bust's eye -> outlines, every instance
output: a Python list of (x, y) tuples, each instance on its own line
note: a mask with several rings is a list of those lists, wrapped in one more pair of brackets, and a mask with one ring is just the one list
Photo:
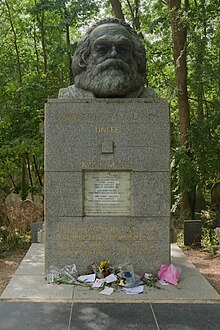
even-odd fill
[(96, 52), (102, 55), (106, 54), (107, 53), (109, 49), (108, 45), (101, 44), (97, 44), (99, 45), (96, 45)]
[(118, 45), (117, 47), (117, 51), (120, 53), (124, 54), (129, 53), (130, 49), (131, 48), (127, 45)]

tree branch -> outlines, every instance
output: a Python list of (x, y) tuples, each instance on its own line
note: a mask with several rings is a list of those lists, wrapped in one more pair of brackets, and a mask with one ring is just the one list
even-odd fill
[(120, 19), (125, 20), (124, 17), (124, 15), (122, 11), (122, 8), (120, 0), (110, 0), (110, 3), (112, 7), (115, 17)]

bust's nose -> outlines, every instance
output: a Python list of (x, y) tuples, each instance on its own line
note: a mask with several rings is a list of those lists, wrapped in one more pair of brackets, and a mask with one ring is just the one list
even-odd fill
[(113, 58), (118, 56), (118, 54), (116, 50), (116, 47), (113, 45), (111, 49), (110, 57), (114, 57)]

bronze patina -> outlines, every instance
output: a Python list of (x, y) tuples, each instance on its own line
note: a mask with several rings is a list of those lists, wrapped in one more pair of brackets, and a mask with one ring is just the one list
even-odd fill
[(128, 24), (121, 20), (114, 18), (108, 18), (98, 22), (89, 29), (85, 35), (79, 42), (73, 58), (72, 67), (74, 78), (74, 85), (59, 90), (59, 98), (132, 98), (155, 96), (156, 94), (152, 89), (144, 87), (146, 80), (146, 56), (145, 49), (135, 31)]

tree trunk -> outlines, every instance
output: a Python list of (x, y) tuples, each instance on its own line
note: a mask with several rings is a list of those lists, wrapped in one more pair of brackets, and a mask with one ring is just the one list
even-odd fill
[(34, 200), (34, 187), (32, 177), (31, 171), (31, 167), (29, 158), (28, 154), (26, 155), (27, 161), (27, 167), (29, 178), (31, 189), (32, 200)]
[(39, 54), (37, 44), (37, 37), (35, 23), (34, 26), (33, 36), (34, 42), (34, 46), (36, 57), (36, 66), (38, 74), (40, 74), (40, 65)]
[(70, 26), (66, 25), (66, 40), (68, 48), (68, 59), (69, 75), (69, 80), (70, 84), (73, 84), (74, 80), (72, 69), (72, 58), (70, 50), (70, 36), (69, 27)]
[(75, 81), (74, 80), (72, 69), (72, 60), (71, 51), (70, 34), (70, 28), (68, 23), (69, 21), (69, 14), (66, 7), (66, 3), (64, 1), (63, 5), (64, 13), (64, 21), (66, 22), (65, 25), (66, 40), (68, 52), (67, 54), (68, 58), (69, 77), (69, 79), (70, 84), (71, 84)]
[[(177, 99), (179, 112), (180, 130), (180, 145), (186, 148), (186, 156), (191, 160), (192, 156), (190, 152), (187, 149), (189, 148), (188, 137), (187, 135), (190, 124), (190, 114), (188, 98), (187, 83), (187, 64), (186, 60), (187, 36), (187, 32), (186, 28), (183, 24), (181, 16), (181, 0), (167, 0), (167, 4), (170, 11), (171, 18), (171, 22), (173, 45), (173, 53), (175, 69), (177, 90)], [(191, 213), (192, 217), (195, 203), (195, 187), (189, 187), (185, 180), (187, 173), (184, 173), (180, 179), (181, 187), (180, 186), (182, 197), (180, 207), (180, 215), (184, 217), (184, 214)], [(188, 7), (188, 0), (186, 0), (186, 4)]]
[(167, 3), (170, 10), (171, 17), (171, 21), (173, 44), (173, 53), (175, 69), (176, 74), (177, 94), (177, 98), (179, 111), (180, 127), (180, 141), (182, 146), (186, 146), (188, 142), (187, 139), (187, 132), (190, 125), (190, 117), (188, 97), (187, 84), (187, 76), (186, 53), (187, 32), (182, 23), (180, 9), (181, 11), (181, 0), (167, 0)]
[[(134, 22), (133, 24), (135, 25), (133, 25), (137, 32), (140, 33), (140, 19), (139, 15), (140, 11), (139, 12), (140, 6), (140, 0), (135, 0), (134, 15)], [(142, 33), (141, 36), (143, 37)]]
[[(44, 23), (44, 11), (43, 8), (41, 12), (36, 14), (36, 17), (38, 22), (41, 35), (41, 42), (43, 54), (44, 64), (44, 73), (47, 74), (48, 65), (47, 64), (47, 57), (46, 40), (46, 33)], [(35, 1), (35, 6), (36, 4), (36, 0)]]
[[(21, 65), (20, 54), (17, 40), (17, 36), (13, 21), (11, 13), (11, 10), (9, 5), (7, 1), (5, 0), (5, 4), (7, 8), (8, 12), (9, 20), (10, 23), (13, 36), (13, 40), (15, 49), (17, 64), (18, 75), (19, 87), (23, 86), (22, 85), (22, 74)], [(18, 90), (19, 90), (18, 94), (19, 102), (20, 104), (21, 98), (21, 94), (20, 89), (21, 91), (20, 87)]]
[(36, 159), (35, 155), (33, 155), (33, 159), (36, 173), (40, 186), (43, 187), (43, 183), (41, 177), (40, 172), (38, 168)]
[(28, 189), (26, 177), (27, 177), (27, 172), (26, 159), (26, 155), (24, 154), (22, 158), (22, 165), (21, 182), (21, 196), (22, 200), (25, 200), (28, 194)]
[(124, 15), (122, 11), (121, 1), (119, 0), (110, 0), (111, 5), (115, 16), (117, 18), (124, 20)]
[(39, 22), (41, 34), (41, 40), (43, 53), (44, 63), (44, 73), (47, 74), (47, 59), (46, 42), (46, 34), (44, 24), (44, 12), (41, 13), (41, 18), (39, 18)]
[[(202, 35), (198, 34), (196, 38), (195, 48), (196, 56), (196, 73), (195, 77), (197, 84), (197, 92), (198, 112), (198, 116), (202, 121), (204, 118), (204, 83), (203, 79), (204, 73), (204, 59), (206, 47), (207, 39), (206, 32), (207, 28), (206, 13), (205, 2), (206, 1), (202, 0), (200, 6), (201, 4), (201, 8), (202, 12), (201, 15), (202, 31)], [(197, 11), (200, 11), (199, 7)]]

